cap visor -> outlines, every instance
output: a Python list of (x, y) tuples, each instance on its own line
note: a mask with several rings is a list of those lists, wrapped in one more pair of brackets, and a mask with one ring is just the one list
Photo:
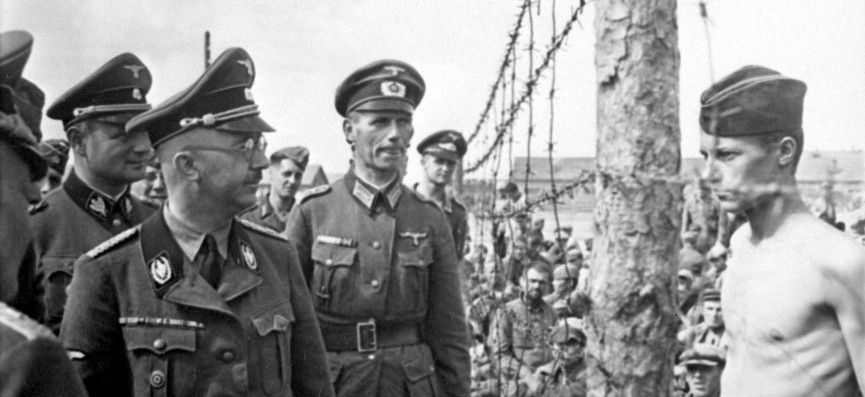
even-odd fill
[(423, 154), (428, 154), (434, 156), (434, 157), (452, 161), (457, 162), (460, 160), (459, 156), (455, 153), (442, 150), (443, 151), (427, 151)]
[(250, 116), (239, 119), (226, 122), (215, 127), (218, 130), (232, 132), (272, 132), (277, 131), (259, 116)]
[(349, 112), (354, 111), (400, 111), (412, 114), (415, 108), (409, 103), (404, 100), (398, 99), (373, 99), (365, 102), (349, 110)]
[(693, 365), (697, 365), (708, 366), (713, 367), (718, 366), (718, 363), (714, 361), (705, 359), (690, 359), (680, 364), (686, 366)]

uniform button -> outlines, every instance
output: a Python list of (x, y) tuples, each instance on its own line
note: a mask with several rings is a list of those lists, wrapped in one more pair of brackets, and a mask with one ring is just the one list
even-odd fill
[(222, 360), (227, 363), (229, 363), (233, 361), (235, 357), (234, 353), (231, 351), (224, 351), (222, 355)]
[(368, 357), (369, 360), (373, 360), (375, 359), (375, 355), (374, 354), (370, 354)]
[(371, 283), (370, 283), (373, 288), (375, 288), (379, 287), (380, 283), (378, 280), (372, 280)]
[(156, 388), (160, 388), (164, 386), (165, 384), (165, 376), (163, 372), (158, 370), (156, 370), (151, 373), (150, 380), (151, 385)]
[(121, 224), (121, 220), (119, 219), (114, 219), (112, 222), (113, 226), (120, 226)]
[(372, 247), (376, 249), (382, 248), (381, 247), (381, 243), (377, 241), (375, 241), (372, 243)]
[(158, 350), (163, 350), (166, 346), (166, 342), (165, 340), (160, 338), (161, 339), (156, 339), (153, 343), (153, 347)]
[(327, 259), (325, 262), (325, 264), (329, 266), (333, 264), (333, 260), (331, 259)]

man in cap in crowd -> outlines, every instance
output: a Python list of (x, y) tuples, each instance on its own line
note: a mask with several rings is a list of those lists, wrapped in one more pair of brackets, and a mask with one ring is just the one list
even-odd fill
[[(0, 155), (0, 242), (3, 248), (0, 252), (0, 396), (82, 396), (86, 394), (63, 349), (50, 330), (14, 308), (24, 295), (33, 293), (27, 289), (32, 282), (34, 269), (20, 266), (25, 261), (33, 234), (27, 210), (28, 203), (37, 202), (41, 197), (37, 182), (47, 174), (47, 164), (37, 148), (38, 137), (32, 132), (39, 127), (44, 97), (40, 95), (24, 95), (16, 90), (22, 80), (21, 74), (31, 51), (33, 39), (29, 33), (22, 31), (10, 31), (0, 35)], [(37, 93), (38, 87), (30, 83), (27, 87), (31, 94)]]
[(707, 344), (726, 348), (728, 344), (728, 339), (725, 329), (722, 312), (720, 291), (713, 289), (706, 289), (701, 292), (700, 305), (703, 321), (694, 326), (687, 327), (678, 333), (678, 340), (688, 347), (698, 344)]
[(725, 322), (730, 340), (726, 369), (722, 378), (722, 393), (726, 396), (849, 396), (865, 389), (865, 258), (865, 250), (852, 239), (811, 214), (796, 189), (795, 171), (803, 149), (802, 113), (806, 84), (762, 66), (746, 66), (721, 79), (704, 92), (701, 99), (701, 152), (707, 160), (704, 176), (709, 180), (724, 212), (743, 214), (749, 222), (733, 234), (730, 247), (733, 253), (722, 290)]
[(562, 300), (567, 300), (570, 294), (576, 289), (579, 275), (579, 267), (569, 264), (564, 264), (556, 267), (553, 271), (553, 278), (552, 285), (553, 291), (549, 294), (543, 297), (544, 301), (551, 305), (557, 301)]
[(685, 368), (685, 379), (688, 387), (688, 391), (685, 397), (719, 397), (721, 394), (721, 376), (724, 371), (725, 363), (724, 351), (719, 347), (708, 345), (697, 345), (681, 353), (679, 366)]
[(467, 212), (465, 206), (452, 195), (448, 193), (447, 188), (451, 182), (456, 168), (467, 150), (467, 144), (461, 133), (450, 130), (443, 130), (430, 135), (418, 144), (417, 149), (422, 156), (421, 162), (424, 172), (420, 182), (413, 187), (420, 195), (433, 201), (443, 209), (448, 219), (453, 236), (458, 258), (464, 254), (464, 246), (468, 230)]
[(39, 268), (45, 288), (45, 323), (57, 333), (62, 318), (66, 297), (66, 289), (72, 277), (72, 269), (75, 259), (102, 242), (142, 221), (152, 210), (130, 195), (129, 184), (143, 178), (147, 162), (152, 154), (150, 142), (145, 132), (127, 133), (123, 127), (126, 121), (150, 108), (145, 96), (151, 87), (151, 75), (145, 65), (133, 54), (125, 53), (115, 57), (59, 97), (47, 110), (47, 117), (62, 121), (74, 156), (73, 170), (64, 182), (62, 187), (47, 195), (44, 201), (49, 206), (34, 215), (35, 239), (36, 250), (41, 257)]
[(337, 112), (343, 117), (343, 133), (352, 150), (353, 166), (342, 180), (309, 191), (290, 214), (287, 231), (289, 240), (296, 244), (318, 314), (331, 368), (331, 378), (339, 396), (468, 395), (470, 366), (468, 349), (469, 335), (461, 299), (457, 256), (447, 218), (437, 205), (401, 184), (399, 173), (413, 135), (412, 117), (425, 92), (424, 80), (414, 67), (402, 61), (381, 60), (362, 67), (347, 77), (337, 89), (335, 103)]
[(158, 158), (155, 157), (148, 162), (145, 172), (144, 178), (136, 182), (131, 185), (131, 194), (145, 204), (154, 209), (159, 209), (163, 204), (167, 198), (165, 183), (160, 164)]
[(48, 171), (47, 180), (42, 189), (43, 196), (52, 191), (60, 187), (62, 182), (63, 176), (65, 172), (70, 150), (68, 141), (64, 139), (51, 139), (40, 142), (39, 147), (40, 153), (46, 160), (49, 166)]
[(707, 282), (709, 283), (709, 287), (720, 290), (723, 283), (723, 275), (727, 268), (727, 261), (730, 254), (729, 249), (720, 244), (715, 244), (707, 254), (707, 259), (709, 262), (710, 266), (705, 275)]
[(241, 218), (269, 228), (279, 233), (285, 232), (288, 215), (295, 203), (295, 196), (300, 188), (304, 172), (309, 160), (309, 152), (305, 147), (298, 146), (283, 148), (273, 153), (270, 157), (270, 192), (256, 205), (243, 214)]
[[(496, 313), (490, 328), (488, 343), (492, 354), (506, 377), (529, 380), (538, 368), (552, 360), (551, 350), (547, 343), (547, 332), (555, 323), (557, 317), (551, 306), (544, 301), (543, 294), (549, 286), (550, 280), (549, 268), (542, 264), (535, 264), (526, 270), (524, 277), (524, 290), (519, 297), (509, 302)], [(533, 391), (538, 385), (528, 381), (527, 386)]]
[(144, 222), (93, 249), (77, 261), (60, 336), (91, 395), (258, 396), (269, 395), (332, 396), (323, 347), (311, 301), (293, 247), (280, 234), (234, 217), (254, 203), (256, 190), (267, 162), (262, 132), (274, 131), (260, 116), (250, 90), (256, 69), (245, 49), (230, 48), (217, 58), (194, 84), (157, 107), (129, 121), (126, 127), (131, 132), (146, 131), (156, 148), (169, 192), (166, 204)]
[(539, 381), (543, 384), (540, 396), (571, 397), (585, 397), (587, 390), (587, 368), (584, 358), (586, 342), (586, 337), (581, 329), (564, 324), (560, 324), (553, 328), (550, 334), (550, 342), (552, 346), (554, 360), (538, 369), (535, 374)]

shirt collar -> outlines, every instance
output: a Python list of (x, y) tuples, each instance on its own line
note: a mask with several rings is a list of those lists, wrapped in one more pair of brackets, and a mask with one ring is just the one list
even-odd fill
[(130, 195), (130, 189), (128, 185), (119, 195), (112, 197), (93, 188), (77, 176), (77, 173), (73, 170), (62, 186), (72, 200), (75, 203), (93, 217), (105, 224), (110, 224), (113, 218), (115, 213), (119, 213), (127, 222), (131, 222), (133, 217), (133, 207)]
[(352, 170), (345, 177), (346, 184), (355, 199), (368, 210), (372, 211), (376, 205), (384, 205), (389, 211), (394, 211), (402, 194), (400, 181), (398, 175), (381, 189), (374, 186), (370, 183), (365, 181)]
[(165, 221), (168, 228), (172, 233), (179, 246), (188, 260), (192, 261), (195, 257), (200, 249), (207, 234), (212, 235), (216, 241), (219, 254), (224, 258), (227, 258), (228, 244), (228, 236), (230, 231), (231, 221), (213, 230), (207, 232), (203, 232), (198, 230), (172, 212), (166, 201), (164, 213)]
[(439, 202), (434, 198), (425, 196), (418, 191), (419, 183), (415, 183), (413, 186), (413, 190), (420, 195), (427, 198), (431, 200), (437, 204), (447, 213), (452, 213), (453, 209), (451, 202), (451, 197), (446, 192), (444, 202)]

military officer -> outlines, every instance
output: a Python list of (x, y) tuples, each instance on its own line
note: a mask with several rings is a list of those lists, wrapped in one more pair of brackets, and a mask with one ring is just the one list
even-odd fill
[(328, 354), (332, 383), (340, 396), (469, 395), (469, 377), (468, 332), (460, 296), (457, 262), (452, 236), (443, 213), (436, 205), (400, 183), (399, 171), (413, 134), (412, 115), (426, 90), (423, 79), (413, 67), (401, 61), (381, 60), (363, 67), (351, 74), (337, 89), (335, 103), (337, 112), (344, 117), (343, 132), (352, 149), (353, 166), (344, 178), (330, 185), (310, 190), (290, 214), (287, 231), (289, 239), (297, 245), (302, 265), (310, 287)]
[(298, 146), (283, 148), (273, 153), (270, 157), (270, 191), (259, 204), (251, 208), (243, 214), (241, 218), (261, 225), (282, 233), (286, 228), (286, 222), (289, 213), (295, 202), (295, 196), (300, 188), (304, 172), (309, 160), (309, 151), (305, 147)]
[(234, 217), (254, 203), (257, 186), (267, 165), (263, 132), (274, 131), (260, 116), (250, 90), (256, 74), (253, 61), (244, 49), (232, 48), (225, 51), (192, 86), (152, 110), (128, 121), (128, 131), (147, 131), (157, 151), (169, 194), (165, 205), (142, 224), (93, 249), (76, 262), (66, 317), (60, 334), (90, 393), (99, 395), (252, 396), (275, 395), (332, 396), (322, 342), (312, 304), (293, 246), (277, 233), (251, 223), (238, 220)]
[(34, 215), (35, 247), (41, 258), (39, 269), (44, 282), (46, 315), (43, 321), (57, 332), (62, 318), (66, 297), (65, 290), (72, 277), (72, 266), (75, 259), (102, 242), (142, 221), (152, 210), (129, 194), (129, 184), (144, 177), (145, 168), (152, 153), (150, 142), (145, 132), (126, 133), (123, 123), (150, 108), (145, 97), (151, 86), (151, 75), (146, 66), (133, 54), (125, 53), (113, 58), (89, 76), (60, 96), (47, 110), (47, 116), (63, 123), (74, 159), (73, 169), (61, 188), (47, 195), (44, 201), (48, 207)]
[[(44, 95), (23, 95), (18, 89), (22, 72), (32, 47), (33, 38), (29, 33), (22, 31), (11, 31), (0, 34), (0, 92), (2, 96), (0, 114), (0, 205), (0, 277), (0, 396), (85, 396), (84, 389), (66, 357), (65, 351), (50, 330), (8, 305), (21, 301), (20, 297), (30, 293), (27, 287), (34, 269), (19, 266), (29, 252), (27, 248), (32, 238), (32, 229), (27, 210), (28, 203), (40, 200), (40, 193), (36, 182), (47, 174), (47, 164), (37, 148), (38, 137), (33, 131), (38, 130), (44, 100), (33, 100)], [(30, 93), (42, 93), (32, 82), (27, 87)], [(46, 374), (50, 374), (51, 380), (46, 380)]]
[(446, 214), (453, 236), (458, 257), (462, 257), (468, 229), (467, 212), (465, 206), (452, 195), (448, 194), (446, 187), (451, 183), (455, 169), (467, 151), (467, 144), (461, 133), (450, 130), (443, 130), (430, 135), (418, 144), (417, 149), (422, 156), (421, 161), (424, 170), (424, 174), (419, 183), (415, 185), (415, 189), (420, 195), (437, 203)]

